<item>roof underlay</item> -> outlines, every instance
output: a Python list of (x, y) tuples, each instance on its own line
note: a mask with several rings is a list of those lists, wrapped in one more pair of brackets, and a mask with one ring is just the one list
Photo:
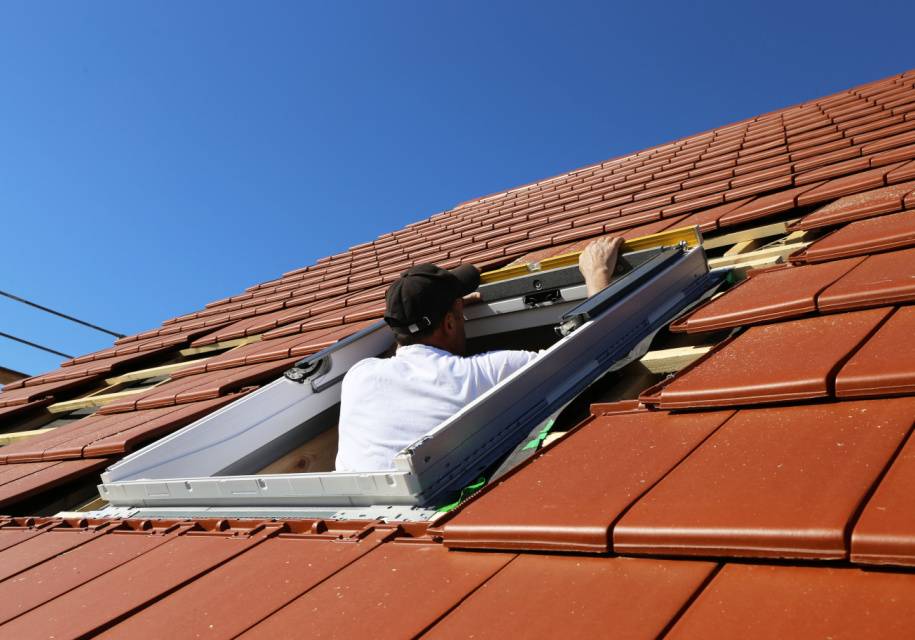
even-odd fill
[[(0, 517), (0, 634), (4, 637), (264, 637), (307, 636), (434, 637), (578, 636), (675, 637), (903, 637), (915, 623), (915, 439), (915, 220), (915, 72), (909, 72), (457, 206), (114, 343), (109, 349), (65, 362), (54, 372), (9, 383), (0, 394), (1, 431), (28, 429), (52, 407), (102, 391), (95, 413), (0, 448), (0, 507), (20, 517)], [(640, 402), (594, 405), (590, 417), (432, 525), (345, 521), (83, 520), (24, 516), (36, 497), (93, 483), (101, 468), (270, 381), (291, 363), (359, 330), (382, 315), (384, 289), (406, 266), (422, 262), (493, 267), (572, 251), (605, 234), (633, 237), (693, 224), (712, 237), (777, 222), (810, 239), (779, 264), (750, 271), (747, 278), (675, 322), (672, 331), (688, 334), (725, 330), (732, 333), (675, 375), (639, 393)], [(116, 387), (143, 366), (162, 376), (149, 387)]]

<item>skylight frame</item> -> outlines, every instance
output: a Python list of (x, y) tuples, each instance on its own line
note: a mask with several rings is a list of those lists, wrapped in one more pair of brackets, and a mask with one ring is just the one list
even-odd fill
[[(213, 462), (206, 476), (180, 473), (193, 452), (181, 451), (191, 431), (205, 432), (206, 423), (226, 425), (225, 417), (247, 402), (254, 408), (259, 394), (266, 397), (283, 388), (290, 397), (299, 385), (283, 378), (126, 458), (106, 471), (99, 492), (114, 505), (175, 507), (195, 505), (201, 507), (265, 506), (362, 507), (373, 505), (427, 505), (459, 485), (517, 443), (540, 420), (610, 370), (648, 335), (665, 325), (671, 318), (710, 286), (703, 249), (673, 248), (679, 257), (597, 317), (591, 319), (548, 349), (547, 354), (518, 372), (396, 456), (394, 472), (372, 472), (218, 476), (228, 458), (206, 456)], [(316, 366), (306, 381), (317, 395), (325, 394), (324, 409), (339, 401), (339, 383), (345, 370), (368, 352), (382, 353), (393, 341), (386, 327), (375, 325), (303, 363), (306, 368)], [(539, 397), (546, 400), (511, 414), (518, 397)], [(466, 423), (484, 425), (468, 436)], [(224, 446), (228, 441), (198, 448), (211, 454), (213, 446)], [(569, 353), (574, 348), (575, 357), (556, 357), (556, 353)], [(563, 312), (577, 305), (564, 301)], [(587, 353), (588, 368), (580, 366)], [(611, 328), (626, 330), (615, 336)]]

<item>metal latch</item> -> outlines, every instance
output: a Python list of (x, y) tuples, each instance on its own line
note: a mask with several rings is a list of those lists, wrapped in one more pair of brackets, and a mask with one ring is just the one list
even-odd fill
[(303, 384), (308, 380), (310, 380), (329, 371), (332, 365), (331, 357), (329, 354), (319, 358), (301, 361), (289, 369), (284, 372), (284, 376), (291, 381)]
[(525, 306), (530, 308), (551, 305), (564, 300), (559, 289), (554, 289), (542, 291), (538, 290), (543, 286), (537, 287), (538, 281), (534, 281), (534, 287), (539, 291), (524, 296), (523, 301)]

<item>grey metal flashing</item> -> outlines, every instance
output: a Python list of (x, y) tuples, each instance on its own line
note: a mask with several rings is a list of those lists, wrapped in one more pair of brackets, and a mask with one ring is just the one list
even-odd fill
[(109, 506), (96, 511), (80, 512), (64, 511), (54, 515), (59, 518), (118, 519), (136, 518), (145, 519), (192, 519), (215, 518), (250, 519), (307, 519), (318, 518), (328, 520), (376, 520), (386, 522), (427, 522), (441, 515), (437, 510), (411, 506), (389, 505), (339, 509), (329, 508), (321, 509), (313, 507), (288, 507), (284, 508), (268, 507), (123, 507)]

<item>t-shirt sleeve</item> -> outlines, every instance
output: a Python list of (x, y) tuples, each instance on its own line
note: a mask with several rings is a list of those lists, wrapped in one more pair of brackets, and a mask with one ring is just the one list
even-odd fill
[(489, 386), (494, 386), (507, 377), (530, 362), (538, 358), (542, 352), (514, 350), (499, 350), (476, 355), (471, 358), (482, 382)]

